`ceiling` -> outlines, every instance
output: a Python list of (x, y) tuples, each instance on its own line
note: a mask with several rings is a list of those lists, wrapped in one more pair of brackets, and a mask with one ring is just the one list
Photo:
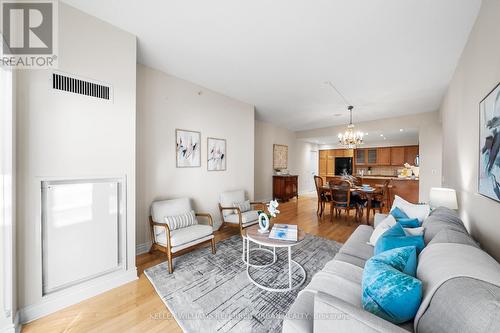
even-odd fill
[[(389, 129), (364, 132), (363, 138), (364, 146), (376, 146), (399, 145), (403, 145), (418, 144), (419, 140), (419, 128), (406, 128), (396, 129), (387, 130)], [(300, 139), (303, 141), (314, 143), (321, 145), (326, 145), (341, 146), (338, 142), (337, 132), (333, 132), (331, 136), (325, 136), (311, 137)]]
[(354, 106), (354, 121), (364, 121), (438, 110), (441, 102), (479, 10), (482, 0), (272, 0), (222, 0), (218, 1), (194, 0), (154, 0), (144, 1), (122, 0), (64, 0), (69, 4), (136, 35), (138, 39), (138, 62), (256, 106), (257, 118), (294, 130), (317, 128), (347, 123), (348, 117), (343, 101), (325, 81), (331, 81)]

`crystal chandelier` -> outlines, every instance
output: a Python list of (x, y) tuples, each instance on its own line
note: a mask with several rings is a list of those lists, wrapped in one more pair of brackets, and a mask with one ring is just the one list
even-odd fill
[(352, 114), (353, 106), (349, 104), (348, 109), (350, 113), (350, 120), (346, 130), (344, 133), (339, 133), (338, 135), (339, 143), (346, 148), (350, 149), (354, 149), (359, 145), (363, 143), (363, 133), (358, 131), (355, 131), (354, 128), (355, 127), (352, 122)]

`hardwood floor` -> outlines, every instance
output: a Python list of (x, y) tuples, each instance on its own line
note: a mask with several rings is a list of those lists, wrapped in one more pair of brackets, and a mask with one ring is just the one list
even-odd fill
[[(180, 328), (143, 273), (146, 268), (156, 265), (166, 260), (167, 255), (158, 252), (151, 254), (147, 253), (137, 256), (136, 263), (139, 275), (139, 279), (59, 311), (53, 314), (34, 321), (23, 326), (22, 332), (27, 333), (35, 332), (40, 333), (51, 332), (183, 332)], [(354, 220), (353, 216), (337, 218), (331, 224), (328, 214), (321, 219), (316, 216), (316, 200), (314, 196), (304, 195), (297, 200), (293, 199), (289, 202), (281, 204), (279, 208), (281, 213), (274, 222), (296, 224), (305, 232), (344, 243), (358, 225)], [(239, 229), (227, 227), (215, 233), (218, 241), (236, 234)]]

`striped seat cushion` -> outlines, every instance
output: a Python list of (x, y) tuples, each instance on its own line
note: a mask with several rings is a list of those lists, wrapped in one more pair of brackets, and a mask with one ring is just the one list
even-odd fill
[(240, 212), (246, 212), (251, 210), (251, 207), (250, 200), (246, 200), (246, 201), (235, 203), (233, 203), (233, 207), (236, 207), (240, 209)]
[(170, 230), (173, 230), (187, 227), (189, 226), (198, 224), (198, 222), (194, 211), (191, 210), (190, 212), (174, 216), (167, 216), (164, 218), (165, 222), (169, 227)]

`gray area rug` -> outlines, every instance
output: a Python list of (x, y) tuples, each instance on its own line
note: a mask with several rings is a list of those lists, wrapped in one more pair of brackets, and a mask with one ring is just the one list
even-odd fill
[[(240, 235), (218, 242), (216, 255), (212, 255), (209, 248), (199, 249), (174, 259), (174, 273), (169, 275), (166, 261), (144, 271), (146, 275), (165, 304), (185, 332), (281, 332), (283, 318), (301, 290), (309, 283), (313, 275), (323, 268), (325, 264), (333, 258), (342, 244), (308, 234), (302, 243), (292, 248), (292, 258), (303, 266), (308, 277), (301, 287), (289, 292), (271, 292), (260, 289), (248, 279), (245, 263), (241, 261), (242, 241)], [(265, 269), (251, 268), (250, 273), (258, 282), (275, 287), (286, 286), (288, 281), (287, 248), (277, 249), (278, 261), (273, 265)], [(272, 261), (272, 255), (259, 252), (251, 252), (251, 263), (266, 263)], [(294, 280), (300, 281), (298, 269), (294, 271)], [(258, 247), (253, 243), (251, 248)]]

